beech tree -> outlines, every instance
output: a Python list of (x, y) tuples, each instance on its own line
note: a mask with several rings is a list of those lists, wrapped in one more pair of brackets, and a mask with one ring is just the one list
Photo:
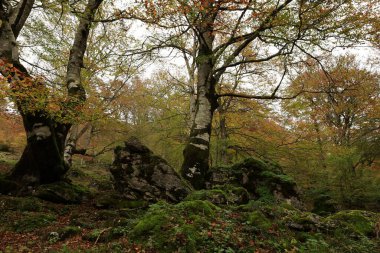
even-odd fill
[(92, 21), (102, 0), (88, 0), (83, 12), (79, 13), (79, 20), (66, 68), (66, 80), (67, 96), (63, 99), (57, 99), (50, 91), (44, 80), (31, 76), (28, 71), (20, 62), (17, 41), (19, 35), (26, 22), (35, 2), (34, 0), (26, 0), (16, 1), (0, 0), (0, 71), (11, 87), (10, 94), (22, 118), (27, 138), (27, 144), (20, 159), (11, 172), (10, 178), (22, 184), (35, 184), (48, 183), (60, 180), (69, 168), (64, 158), (65, 139), (70, 128), (72, 119), (76, 116), (86, 98), (86, 93), (81, 80), (81, 70), (84, 66), (83, 61)]
[[(276, 86), (267, 94), (246, 94), (226, 93), (218, 94), (217, 87), (223, 75), (233, 67), (244, 64), (248, 69), (254, 64), (280, 59), (288, 62), (297, 58), (301, 61), (302, 55), (316, 57), (315, 50), (331, 50), (337, 46), (350, 44), (358, 40), (365, 32), (365, 24), (363, 16), (371, 16), (371, 10), (368, 5), (372, 1), (358, 2), (347, 0), (325, 1), (291, 0), (275, 1), (263, 1), (243, 0), (239, 1), (223, 0), (200, 0), (186, 1), (176, 0), (161, 2), (163, 1), (141, 1), (127, 11), (120, 11), (119, 15), (131, 18), (136, 18), (147, 23), (155, 29), (156, 35), (146, 42), (147, 47), (145, 51), (151, 53), (158, 49), (171, 48), (178, 50), (188, 57), (195, 57), (196, 69), (196, 90), (195, 113), (191, 128), (188, 142), (184, 150), (184, 161), (182, 167), (182, 175), (196, 188), (204, 187), (205, 177), (209, 168), (209, 163), (211, 124), (214, 113), (218, 106), (218, 97), (232, 96), (253, 99), (277, 99), (282, 97), (278, 94), (280, 88), (280, 84)], [(187, 46), (192, 37), (196, 40), (196, 46), (193, 50)], [(146, 8), (143, 13), (140, 8)]]
[[(379, 74), (373, 71), (361, 68), (354, 57), (351, 55), (335, 58), (328, 58), (323, 70), (315, 63), (310, 65), (307, 70), (297, 77), (292, 83), (289, 89), (298, 90), (302, 87), (313, 92), (305, 93), (296, 98), (294, 101), (287, 102), (285, 107), (292, 117), (297, 117), (299, 126), (304, 126), (302, 131), (307, 135), (308, 140), (315, 139), (318, 146), (322, 165), (326, 164), (326, 155), (328, 146), (332, 146), (344, 148), (357, 148), (358, 158), (352, 165), (353, 171), (362, 164), (370, 164), (380, 155), (376, 147), (379, 142), (379, 117), (380, 113), (379, 108), (380, 87), (379, 86)], [(315, 134), (306, 134), (310, 131)], [(307, 131), (307, 126), (310, 126), (309, 131)]]

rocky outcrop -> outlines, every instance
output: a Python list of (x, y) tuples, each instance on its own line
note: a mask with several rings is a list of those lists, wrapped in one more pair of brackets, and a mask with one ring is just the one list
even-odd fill
[(222, 185), (233, 185), (243, 187), (248, 191), (250, 199), (259, 199), (271, 202), (275, 200), (290, 200), (297, 203), (298, 196), (296, 184), (292, 178), (285, 174), (283, 172), (280, 166), (274, 163), (268, 161), (264, 161), (256, 158), (249, 158), (230, 167), (219, 167), (213, 168), (209, 171), (207, 186), (209, 189), (218, 188)]
[(178, 202), (185, 198), (191, 190), (189, 187), (166, 161), (154, 154), (136, 138), (131, 138), (125, 142), (125, 147), (117, 147), (114, 151), (114, 161), (110, 169), (114, 179), (115, 189), (123, 195), (127, 199), (134, 200), (141, 199), (153, 202), (163, 199), (172, 202)]

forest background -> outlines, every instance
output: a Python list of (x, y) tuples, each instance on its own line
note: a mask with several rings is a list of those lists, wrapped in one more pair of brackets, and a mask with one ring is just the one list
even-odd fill
[[(241, 51), (238, 58), (226, 68), (216, 87), (218, 105), (212, 119), (209, 165), (214, 166), (229, 165), (245, 157), (254, 156), (276, 161), (283, 166), (284, 170), (295, 178), (305, 198), (312, 199), (327, 195), (334, 203), (342, 208), (353, 208), (378, 209), (380, 204), (380, 167), (379, 163), (380, 143), (379, 68), (378, 25), (375, 21), (378, 8), (374, 2), (367, 1), (355, 4), (362, 12), (352, 24), (358, 26), (341, 32), (339, 24), (335, 25), (339, 35), (310, 37), (307, 45), (298, 49), (304, 53), (290, 57), (289, 44), (285, 44), (280, 23), (277, 37), (266, 33), (258, 41)], [(199, 43), (196, 38), (196, 32), (190, 32), (182, 36), (187, 27), (181, 25), (185, 19), (172, 13), (174, 7), (160, 2), (147, 1), (127, 4), (106, 0), (99, 8), (90, 32), (82, 70), (82, 83), (88, 95), (81, 112), (75, 119), (67, 140), (74, 143), (77, 163), (112, 163), (112, 149), (131, 136), (135, 136), (179, 170), (183, 164), (183, 151), (188, 143), (195, 111), (197, 94)], [(20, 61), (28, 70), (31, 75), (45, 83), (53, 99), (41, 103), (50, 113), (59, 117), (60, 102), (65, 93), (65, 73), (78, 16), (83, 5), (82, 1), (38, 1), (19, 37)], [(19, 155), (26, 143), (22, 121), (10, 96), (7, 78), (2, 78), (1, 82), (0, 145), (2, 150), (11, 151)], [(309, 7), (328, 12), (329, 2), (325, 6), (317, 1)], [(351, 22), (344, 17), (350, 13), (343, 13), (339, 22)], [(290, 19), (285, 14), (277, 22)], [(251, 16), (260, 20), (260, 15), (253, 12)], [(204, 1), (200, 1), (197, 7), (201, 8)], [(217, 22), (226, 22), (227, 16)], [(341, 35), (344, 43), (338, 44)]]

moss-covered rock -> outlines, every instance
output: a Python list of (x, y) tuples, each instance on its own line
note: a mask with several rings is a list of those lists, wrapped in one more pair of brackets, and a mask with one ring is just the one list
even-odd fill
[(157, 156), (137, 139), (133, 137), (126, 141), (124, 147), (117, 147), (114, 151), (115, 156), (114, 161), (110, 169), (114, 179), (115, 189), (127, 199), (132, 200), (145, 200), (151, 202), (156, 202), (160, 200), (165, 200), (176, 203), (184, 199), (192, 189), (165, 160)]
[(324, 228), (321, 217), (313, 213), (307, 212), (301, 212), (297, 210), (293, 210), (292, 212), (289, 212), (287, 216), (283, 219), (283, 223), (289, 228), (295, 230), (308, 232), (309, 231), (319, 231)]
[(188, 195), (185, 199), (185, 201), (198, 200), (207, 200), (214, 204), (219, 205), (227, 204), (228, 200), (227, 199), (226, 193), (224, 191), (217, 189), (213, 189), (209, 190), (203, 190), (195, 191)]
[(206, 189), (202, 190), (194, 191), (187, 196), (185, 200), (207, 200), (214, 204), (219, 205), (226, 205), (243, 204), (249, 202), (249, 194), (245, 188), (228, 184), (224, 185), (217, 185), (212, 189)]
[(70, 204), (78, 204), (89, 197), (90, 194), (88, 190), (82, 187), (77, 185), (73, 185), (67, 182), (62, 181), (58, 182), (49, 184), (41, 185), (37, 188), (34, 194), (37, 197), (49, 201), (57, 203)]
[(218, 189), (223, 191), (225, 193), (227, 200), (227, 204), (239, 205), (248, 203), (249, 199), (250, 199), (250, 195), (247, 190), (243, 187), (230, 184), (226, 184), (224, 185), (217, 185), (213, 186), (214, 189)]
[(353, 236), (375, 236), (375, 224), (380, 220), (380, 215), (372, 212), (360, 210), (344, 210), (332, 215), (327, 217), (325, 221), (334, 231), (349, 234)]
[(276, 200), (291, 199), (298, 200), (298, 195), (295, 181), (288, 175), (284, 174), (280, 166), (275, 163), (251, 157), (230, 167), (217, 167), (210, 170), (208, 177), (208, 182), (209, 188), (214, 188), (219, 185), (232, 185), (236, 187), (242, 187), (248, 191), (250, 199), (260, 199), (263, 201), (272, 202)]
[(249, 218), (252, 213), (259, 217), (258, 215), (261, 214), (268, 219), (274, 224), (284, 229), (290, 229), (294, 231), (319, 231), (325, 227), (322, 217), (316, 214), (309, 212), (302, 211), (289, 204), (285, 202), (279, 204), (273, 205), (273, 204), (261, 201), (250, 201), (248, 204), (237, 207), (237, 210), (247, 212)]

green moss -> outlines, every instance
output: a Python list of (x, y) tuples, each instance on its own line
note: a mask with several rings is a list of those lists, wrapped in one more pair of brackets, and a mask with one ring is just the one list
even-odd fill
[(130, 229), (130, 227), (128, 226), (118, 226), (114, 228), (113, 227), (109, 234), (109, 238), (111, 239), (115, 239), (119, 238), (123, 236), (125, 236), (129, 233)]
[[(171, 222), (174, 218), (172, 215), (171, 209), (169, 205), (163, 202), (159, 202), (159, 203), (152, 205), (148, 212), (136, 223), (130, 233), (131, 238), (132, 238), (138, 242), (144, 242), (148, 247), (159, 248), (163, 250), (170, 236), (168, 231), (172, 227)], [(148, 242), (145, 240), (149, 240)]]
[(106, 208), (127, 209), (131, 209), (142, 208), (147, 207), (149, 203), (147, 201), (143, 200), (129, 200), (123, 199), (123, 197), (117, 194), (112, 193), (108, 194), (106, 193), (102, 193), (102, 195), (101, 195), (96, 198), (95, 205), (100, 208)]
[(27, 212), (23, 213), (24, 217), (19, 220), (15, 221), (12, 225), (12, 229), (17, 232), (27, 232), (32, 231), (39, 228), (47, 226), (53, 223), (56, 219), (57, 218), (53, 215), (49, 214), (35, 213), (29, 213)]
[(290, 210), (295, 210), (293, 211), (297, 210), (295, 207), (290, 204), (286, 202), (281, 202), (279, 205), (279, 207)]
[(110, 228), (98, 229), (94, 229), (88, 233), (82, 236), (82, 239), (93, 242), (97, 241), (100, 242), (109, 242), (122, 236), (126, 234), (125, 233), (121, 231), (124, 231), (124, 228), (123, 228), (117, 227), (119, 228)]
[(313, 213), (307, 212), (302, 212), (298, 210), (289, 210), (285, 215), (285, 216), (282, 220), (282, 224), (286, 226), (291, 229), (299, 231), (309, 231), (307, 232), (315, 231), (319, 231), (323, 226), (322, 222), (321, 217)]
[(266, 230), (265, 231), (271, 228), (272, 226), (272, 222), (260, 211), (254, 211), (248, 215), (248, 224), (250, 224), (262, 230)]
[(283, 174), (277, 174), (271, 171), (263, 171), (261, 174), (262, 177), (266, 179), (277, 183), (281, 185), (294, 185), (295, 183), (294, 179), (291, 177), (287, 175)]
[(49, 201), (57, 203), (70, 204), (76, 204), (81, 203), (84, 198), (89, 195), (89, 191), (85, 188), (81, 186), (69, 184), (69, 183), (61, 181), (56, 183), (42, 185), (37, 188), (35, 195), (39, 198)]
[(58, 235), (59, 233), (60, 240), (64, 240), (71, 237), (81, 233), (81, 228), (77, 226), (67, 226), (58, 230)]
[(263, 161), (257, 158), (251, 157), (249, 157), (242, 161), (233, 165), (231, 168), (233, 170), (237, 171), (241, 171), (242, 169), (251, 168), (255, 169), (259, 171), (267, 170), (268, 169), (268, 165)]
[[(213, 168), (210, 172), (210, 184), (229, 185), (237, 187), (244, 187), (245, 191), (235, 192), (223, 189), (226, 193), (228, 201), (231, 202), (228, 196), (239, 196), (243, 198), (237, 198), (237, 202), (241, 201), (246, 203), (251, 198), (259, 199), (262, 201), (270, 203), (275, 201), (279, 201), (285, 198), (299, 197), (296, 190), (296, 184), (293, 178), (283, 173), (282, 168), (277, 164), (273, 162), (259, 159), (257, 158), (251, 157), (233, 165), (229, 168), (225, 167), (221, 167)], [(218, 186), (213, 185), (213, 188), (220, 188)]]
[(102, 236), (102, 234), (106, 231), (104, 231), (100, 229), (94, 229), (81, 237), (83, 238), (81, 239), (89, 241), (94, 242), (98, 240), (100, 242), (104, 242), (105, 240), (105, 238), (100, 236)]
[(200, 200), (207, 200), (215, 204), (226, 204), (227, 202), (227, 197), (225, 192), (219, 189), (214, 189), (210, 190), (203, 190), (195, 191), (189, 194), (185, 199), (185, 201)]
[(143, 200), (120, 200), (116, 205), (117, 208), (130, 209), (134, 209), (147, 207), (150, 204), (147, 201)]
[(227, 199), (227, 204), (243, 204), (248, 203), (250, 196), (248, 192), (245, 188), (240, 186), (236, 186), (232, 184), (227, 184), (223, 185), (218, 185), (214, 186), (214, 189), (218, 189), (223, 191)]
[(215, 210), (216, 210), (220, 209), (209, 201), (198, 200), (194, 200), (192, 201), (185, 201), (180, 203), (175, 206), (178, 208), (183, 210), (181, 211), (185, 211), (188, 213), (193, 214), (206, 215), (210, 216), (215, 214)]
[(266, 203), (275, 203), (275, 198), (273, 194), (271, 189), (267, 186), (269, 185), (261, 185), (256, 188), (256, 194), (259, 196), (258, 201), (260, 201)]
[(17, 154), (9, 152), (1, 152), (0, 150), (0, 164), (2, 164), (10, 168), (14, 167), (14, 166), (18, 161), (19, 158)]
[(2, 207), (4, 210), (21, 211), (26, 211), (37, 212), (42, 210), (42, 206), (41, 202), (37, 199), (32, 197), (7, 197), (2, 200)]
[(370, 235), (374, 233), (374, 226), (380, 217), (376, 214), (371, 212), (358, 210), (344, 210), (346, 211), (341, 211), (326, 218), (326, 221), (335, 224), (336, 228), (340, 229), (341, 231), (345, 230), (346, 232), (350, 232), (361, 235)]
[(196, 246), (203, 241), (204, 237), (201, 232), (203, 230), (209, 225), (210, 221), (216, 215), (216, 211), (220, 209), (208, 201), (196, 200), (185, 201), (176, 205), (172, 205), (162, 202), (152, 205), (145, 215), (137, 221), (130, 233), (130, 237), (136, 241), (144, 244), (146, 247), (154, 249), (160, 249), (160, 252), (175, 252), (181, 249), (181, 252), (196, 252)]
[(132, 235), (136, 237), (138, 237), (144, 235), (152, 235), (159, 234), (164, 227), (165, 224), (169, 223), (170, 217), (169, 215), (163, 212), (154, 212), (156, 213), (151, 213), (143, 217), (134, 227), (132, 231)]

